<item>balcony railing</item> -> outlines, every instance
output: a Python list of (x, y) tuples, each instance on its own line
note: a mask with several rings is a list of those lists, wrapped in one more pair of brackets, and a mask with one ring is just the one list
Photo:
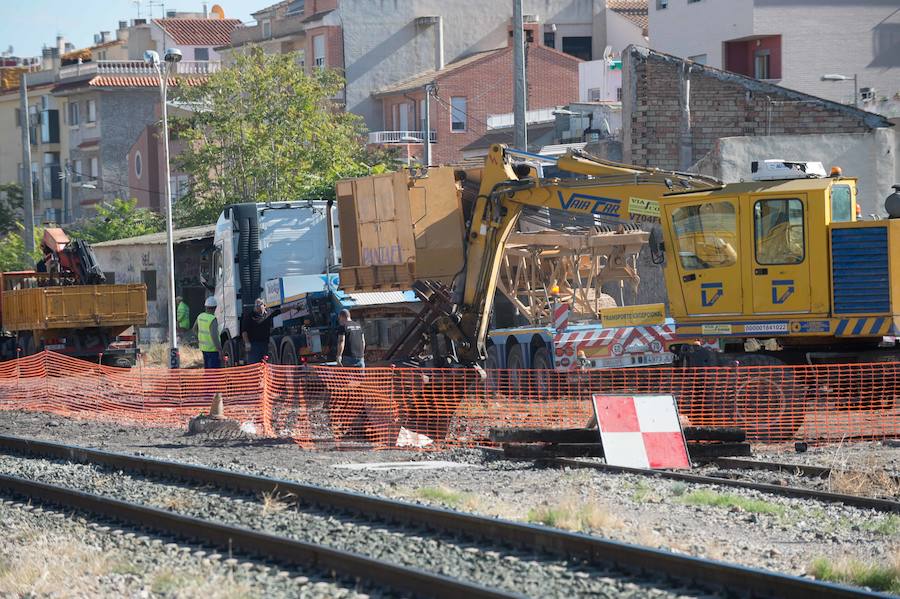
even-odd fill
[[(424, 131), (377, 131), (369, 133), (368, 143), (373, 144), (415, 144), (424, 142)], [(430, 143), (436, 143), (436, 132), (432, 130), (430, 133)]]
[[(90, 74), (111, 75), (151, 75), (156, 74), (156, 69), (141, 60), (110, 60), (106, 61), (96, 61), (70, 65), (61, 68), (59, 72), (60, 79)], [(181, 61), (176, 64), (175, 73), (183, 75), (203, 75), (218, 72), (221, 68), (221, 63), (217, 61)]]

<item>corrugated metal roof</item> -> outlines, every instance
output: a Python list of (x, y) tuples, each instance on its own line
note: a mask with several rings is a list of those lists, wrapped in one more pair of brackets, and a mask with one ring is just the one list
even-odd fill
[(347, 308), (364, 306), (416, 302), (418, 300), (412, 291), (388, 291), (384, 292), (355, 292), (351, 294), (346, 294), (340, 291), (338, 294), (342, 305)]
[[(147, 245), (164, 245), (167, 241), (167, 236), (166, 232), (160, 232), (146, 235), (114, 240), (92, 244), (93, 248), (102, 247), (128, 246)], [(177, 243), (214, 237), (215, 230), (215, 224), (197, 226), (177, 229), (173, 233), (173, 241)]]
[(574, 142), (576, 143), (553, 144), (544, 146), (540, 149), (539, 154), (553, 156), (561, 156), (571, 149), (572, 150), (583, 150), (588, 142)]

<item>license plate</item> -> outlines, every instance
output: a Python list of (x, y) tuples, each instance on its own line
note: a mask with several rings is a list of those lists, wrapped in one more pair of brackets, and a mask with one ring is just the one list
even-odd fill
[(661, 353), (649, 353), (596, 359), (592, 360), (592, 368), (617, 368), (647, 366), (669, 364), (673, 362), (674, 355), (669, 352), (663, 352)]
[(46, 344), (44, 347), (49, 350), (61, 350), (66, 348), (66, 344)]

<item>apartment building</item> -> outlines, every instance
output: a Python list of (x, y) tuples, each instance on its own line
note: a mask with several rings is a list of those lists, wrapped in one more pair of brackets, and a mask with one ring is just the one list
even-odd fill
[(301, 63), (308, 72), (314, 68), (331, 68), (344, 69), (344, 44), (339, 6), (339, 0), (284, 0), (253, 13), (255, 25), (235, 29), (228, 44), (217, 48), (226, 62), (231, 61), (235, 52), (241, 52), (250, 47), (261, 47), (265, 53), (299, 53)]
[(851, 0), (844, 2), (819, 2), (812, 0), (781, 2), (770, 0), (651, 0), (649, 10), (649, 30), (653, 48), (659, 51), (845, 104), (857, 104), (867, 110), (900, 116), (900, 14), (897, 2), (878, 0)]

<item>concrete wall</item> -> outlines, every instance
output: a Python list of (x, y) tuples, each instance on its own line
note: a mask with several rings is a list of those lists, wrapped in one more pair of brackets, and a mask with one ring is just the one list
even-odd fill
[(668, 6), (664, 9), (658, 9), (658, 0), (649, 0), (649, 24), (650, 44), (654, 49), (681, 57), (707, 54), (707, 65), (717, 68), (723, 68), (723, 41), (753, 35), (754, 31), (753, 11), (754, 5), (753, 0), (703, 0), (699, 2), (688, 4), (688, 0), (668, 0)]
[[(723, 68), (723, 41), (753, 36), (781, 35), (782, 74), (779, 83), (786, 87), (839, 102), (853, 103), (853, 81), (821, 81), (821, 75), (828, 74), (858, 75), (860, 87), (874, 87), (880, 96), (892, 98), (900, 91), (900, 49), (897, 41), (900, 34), (900, 11), (896, 0), (704, 0), (687, 4), (687, 0), (668, 0), (668, 8), (659, 11), (656, 0), (650, 0), (650, 38), (653, 49), (683, 57), (707, 54), (707, 65)], [(890, 104), (887, 108), (898, 111), (898, 105)]]
[[(93, 247), (98, 262), (105, 273), (115, 273), (115, 284), (145, 282), (141, 275), (145, 271), (154, 272), (156, 277), (155, 300), (152, 293), (148, 293), (148, 323), (146, 327), (141, 327), (140, 333), (142, 342), (156, 342), (165, 340), (168, 317), (167, 285), (166, 280), (166, 253), (164, 244), (146, 244), (105, 246), (101, 244)], [(175, 257), (176, 291), (188, 298), (193, 319), (201, 311), (204, 295), (200, 281), (200, 256), (204, 249), (212, 246), (212, 239), (185, 242), (176, 245)]]
[[(418, 0), (414, 3), (401, 0), (342, 0), (340, 8), (344, 42), (344, 58), (347, 82), (347, 110), (362, 115), (371, 130), (382, 128), (381, 103), (371, 97), (371, 92), (435, 67), (434, 50), (435, 26), (418, 27), (414, 19), (421, 16), (442, 16), (445, 62), (450, 62), (478, 51), (500, 48), (507, 45), (512, 8), (511, 3), (487, 2), (480, 0), (456, 0), (451, 3), (441, 0)], [(589, 25), (593, 34), (594, 53), (601, 56), (605, 43), (605, 27), (598, 24), (605, 12), (605, 0), (524, 0), (524, 14), (536, 15), (541, 24), (556, 23), (559, 29), (571, 25)]]
[(892, 191), (892, 185), (900, 181), (900, 160), (896, 159), (900, 147), (897, 135), (893, 128), (880, 128), (867, 133), (851, 134), (807, 135), (787, 135), (752, 137), (730, 137), (719, 139), (713, 151), (696, 166), (698, 171), (718, 177), (728, 183), (751, 180), (750, 165), (752, 161), (773, 158), (822, 161), (827, 171), (833, 166), (840, 166), (845, 176), (857, 177), (859, 181), (859, 192), (858, 201), (865, 219), (871, 214), (885, 216), (883, 201)]

